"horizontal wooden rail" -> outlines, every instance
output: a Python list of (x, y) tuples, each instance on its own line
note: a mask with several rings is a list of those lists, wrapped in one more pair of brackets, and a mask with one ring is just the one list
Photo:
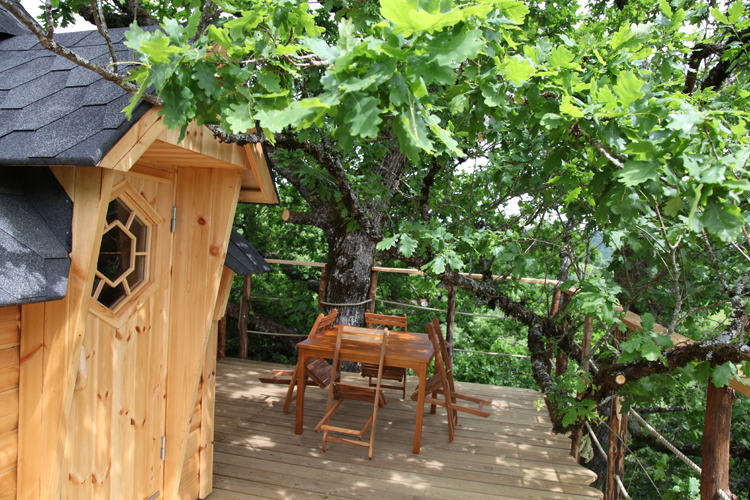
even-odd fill
[[(496, 280), (518, 281), (522, 283), (539, 284), (547, 284), (556, 286), (564, 283), (558, 280), (537, 278), (521, 278), (517, 280), (509, 276), (503, 276), (493, 275), (491, 279)], [(377, 272), (381, 272), (402, 274), (425, 275), (426, 273), (418, 269), (404, 268), (398, 268), (374, 266), (370, 270)], [(301, 261), (297, 261), (278, 259), (265, 259), (269, 264), (296, 265), (323, 268), (327, 265), (323, 263)], [(462, 276), (469, 277), (473, 279), (479, 279), (483, 278), (483, 274), (469, 273), (458, 273)], [(565, 293), (573, 293), (575, 289), (569, 289)]]
[[(739, 372), (739, 377), (743, 380), (729, 379), (729, 385), (731, 388), (747, 397), (750, 397), (750, 378), (746, 376), (740, 369)], [(642, 326), (641, 317), (629, 310), (623, 319), (623, 321), (628, 329), (634, 331), (642, 330)], [(673, 332), (671, 338), (675, 346), (682, 344), (689, 344), (695, 341), (677, 332)], [(668, 329), (662, 325), (654, 323), (653, 332), (664, 335)], [(623, 310), (621, 306), (616, 306), (615, 310), (621, 312)]]

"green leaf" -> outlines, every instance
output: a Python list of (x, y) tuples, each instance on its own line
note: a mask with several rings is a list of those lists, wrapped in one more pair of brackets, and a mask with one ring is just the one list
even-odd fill
[(378, 134), (378, 125), (383, 122), (379, 115), (383, 111), (377, 106), (380, 101), (372, 97), (363, 97), (363, 95), (353, 94), (353, 100), (354, 104), (350, 110), (345, 116), (345, 122), (351, 125), (349, 132), (352, 136), (359, 136), (367, 138), (376, 138)]
[(250, 103), (245, 104), (234, 104), (230, 105), (228, 110), (225, 111), (227, 124), (228, 122), (232, 132), (239, 133), (244, 133), (255, 127), (255, 121), (252, 116), (250, 110)]
[(550, 54), (547, 58), (547, 62), (549, 63), (551, 69), (565, 69), (579, 66), (572, 64), (575, 57), (565, 46), (558, 46), (553, 48)]
[(662, 356), (660, 347), (655, 343), (648, 338), (642, 345), (641, 350), (641, 355), (646, 359), (650, 361), (655, 361), (661, 358)]
[(376, 244), (376, 249), (380, 251), (387, 250), (391, 248), (396, 244), (397, 236), (393, 236), (385, 238)]
[(627, 161), (623, 169), (617, 174), (623, 184), (629, 187), (635, 186), (643, 183), (648, 180), (655, 180), (659, 178), (661, 168), (660, 164), (656, 162), (638, 161)]
[(272, 73), (262, 73), (257, 76), (258, 82), (267, 90), (272, 93), (277, 93), (281, 91), (280, 80), (278, 76)]
[(460, 149), (458, 147), (458, 143), (448, 131), (439, 126), (437, 118), (433, 115), (429, 115), (428, 120), (429, 126), (430, 128), (453, 154), (459, 157), (466, 157), (465, 153)]
[(707, 202), (704, 213), (701, 215), (700, 219), (708, 231), (716, 235), (720, 239), (725, 242), (731, 241), (738, 236), (744, 223), (739, 207), (731, 205), (727, 205), (721, 201), (715, 196), (711, 196)]
[(726, 15), (722, 13), (719, 9), (714, 7), (710, 11), (713, 17), (718, 21), (726, 25), (730, 24), (730, 23)]
[(625, 71), (627, 72), (621, 73), (614, 88), (614, 91), (618, 96), (623, 107), (627, 107), (631, 104), (645, 95), (646, 94), (640, 91), (644, 82), (637, 77), (632, 71)]
[(733, 4), (728, 11), (728, 23), (733, 25), (737, 23), (744, 12), (744, 8), (742, 0), (736, 0)]
[(664, 205), (664, 213), (669, 216), (672, 217), (676, 216), (684, 207), (683, 199), (681, 196), (674, 198)]
[(441, 256), (438, 257), (432, 261), (430, 266), (433, 273), (438, 274), (442, 274), (445, 270), (445, 262), (443, 257)]
[(511, 81), (514, 85), (518, 86), (522, 83), (529, 80), (536, 72), (535, 68), (526, 60), (519, 57), (510, 57), (505, 60), (503, 67), (504, 77)]
[(564, 414), (562, 422), (562, 425), (565, 426), (571, 425), (577, 422), (578, 418), (578, 412), (575, 406), (569, 406), (563, 410)]
[(562, 97), (562, 100), (560, 106), (560, 113), (571, 116), (575, 118), (581, 118), (584, 116), (581, 110), (572, 104), (570, 96), (566, 95)]
[(407, 234), (403, 234), (400, 239), (400, 246), (399, 251), (407, 258), (412, 256), (417, 246), (417, 241), (413, 239)]
[(204, 90), (207, 96), (212, 97), (216, 97), (220, 94), (221, 88), (216, 78), (216, 66), (202, 62), (198, 62), (194, 67), (194, 71), (191, 76), (191, 78), (197, 81), (199, 87)]
[(716, 387), (722, 387), (728, 384), (730, 379), (736, 378), (737, 374), (737, 369), (735, 365), (731, 362), (727, 362), (727, 363), (717, 366), (713, 370), (711, 378), (713, 383)]
[(407, 133), (411, 143), (415, 146), (427, 152), (433, 152), (434, 150), (432, 141), (428, 138), (426, 126), (420, 115), (416, 113), (413, 105), (401, 114), (400, 120)]
[(477, 30), (467, 31), (456, 35), (450, 32), (442, 33), (426, 44), (430, 57), (428, 61), (447, 66), (456, 67), (466, 59), (475, 57), (484, 45), (481, 39), (481, 33)]
[(691, 110), (691, 111), (683, 113), (671, 113), (667, 116), (671, 121), (667, 124), (667, 128), (674, 130), (682, 131), (686, 136), (697, 130), (697, 126), (702, 124), (707, 114), (700, 112), (696, 112)]

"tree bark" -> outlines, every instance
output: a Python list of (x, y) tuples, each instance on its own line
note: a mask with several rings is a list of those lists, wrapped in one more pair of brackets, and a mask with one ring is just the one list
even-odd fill
[(701, 500), (721, 500), (717, 489), (721, 489), (732, 499), (729, 489), (729, 470), (730, 448), (731, 422), (734, 390), (727, 386), (718, 388), (709, 380), (703, 440), (701, 486)]

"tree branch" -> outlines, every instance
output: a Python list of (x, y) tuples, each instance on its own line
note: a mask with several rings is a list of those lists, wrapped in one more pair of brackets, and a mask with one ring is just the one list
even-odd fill
[[(41, 45), (52, 52), (65, 58), (100, 75), (106, 80), (115, 83), (129, 93), (134, 94), (138, 93), (139, 87), (125, 80), (125, 76), (120, 75), (86, 59), (81, 57), (69, 49), (46, 37), (46, 34), (36, 21), (28, 15), (11, 0), (0, 0), (0, 4), (10, 12), (37, 36)], [(141, 98), (145, 101), (158, 106), (163, 105), (163, 101), (159, 98), (149, 93), (144, 93)]]

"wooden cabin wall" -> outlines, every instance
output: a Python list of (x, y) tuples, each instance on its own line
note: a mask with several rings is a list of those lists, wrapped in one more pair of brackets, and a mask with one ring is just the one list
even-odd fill
[[(18, 430), (13, 432), (19, 458), (10, 460), (10, 447), (0, 446), (0, 499), (11, 498), (41, 500), (77, 498), (146, 499), (158, 492), (161, 498), (203, 498), (211, 492), (213, 440), (213, 377), (215, 373), (215, 339), (208, 332), (215, 331), (217, 300), (225, 307), (233, 273), (222, 270), (241, 181), (241, 170), (190, 168), (155, 170), (137, 165), (131, 174), (96, 168), (56, 167), (51, 168), (74, 203), (71, 272), (65, 299), (20, 307), (20, 344), (8, 347), (16, 362), (0, 361), (0, 384), (17, 380), (18, 408)], [(89, 311), (92, 284), (111, 187), (126, 178), (165, 220), (156, 232), (157, 250), (151, 256), (155, 263), (155, 292), (138, 304), (133, 313), (116, 326)], [(12, 461), (17, 484), (6, 487), (5, 461)], [(174, 205), (178, 208), (176, 233), (168, 231)], [(166, 436), (166, 461), (160, 460), (162, 436)], [(0, 425), (7, 421), (2, 404)], [(5, 351), (0, 332), (0, 355)], [(8, 366), (18, 367), (14, 376)], [(183, 476), (191, 480), (181, 486)]]
[(92, 282), (100, 240), (99, 229), (104, 220), (105, 209), (109, 199), (114, 173), (92, 168), (54, 167), (53, 171), (74, 203), (72, 226), (73, 236), (69, 279), (65, 298), (59, 301), (24, 305), (21, 309), (18, 451), (17, 482), (17, 499), (47, 499), (60, 497), (63, 474), (67, 480), (67, 472), (62, 465), (69, 426), (69, 411), (72, 405), (77, 366), (72, 360), (77, 358), (84, 335)]
[(113, 176), (113, 186), (126, 179), (165, 220), (150, 236), (156, 238), (156, 249), (152, 256), (156, 275), (151, 277), (159, 286), (118, 329), (92, 313), (88, 313), (83, 344), (85, 355), (86, 380), (77, 382), (69, 419), (71, 423), (64, 457), (61, 498), (146, 499), (163, 489), (163, 463), (160, 458), (161, 438), (164, 434), (167, 328), (170, 300), (170, 266), (172, 237), (169, 231), (169, 221), (174, 200), (174, 181), (171, 174), (167, 178), (151, 179), (146, 175), (134, 176), (118, 173)]
[[(169, 322), (166, 427), (165, 498), (178, 498), (185, 464), (189, 456), (191, 421), (199, 398), (205, 358), (218, 296), (225, 282), (223, 268), (229, 236), (240, 188), (242, 171), (229, 169), (181, 168), (176, 181), (176, 205), (178, 209), (172, 264), (173, 291)], [(204, 481), (209, 481), (209, 485), (199, 490), (210, 492), (210, 475), (204, 474)]]
[(0, 308), (0, 500), (16, 500), (18, 441), (20, 356), (20, 331), (21, 309), (20, 305)]

